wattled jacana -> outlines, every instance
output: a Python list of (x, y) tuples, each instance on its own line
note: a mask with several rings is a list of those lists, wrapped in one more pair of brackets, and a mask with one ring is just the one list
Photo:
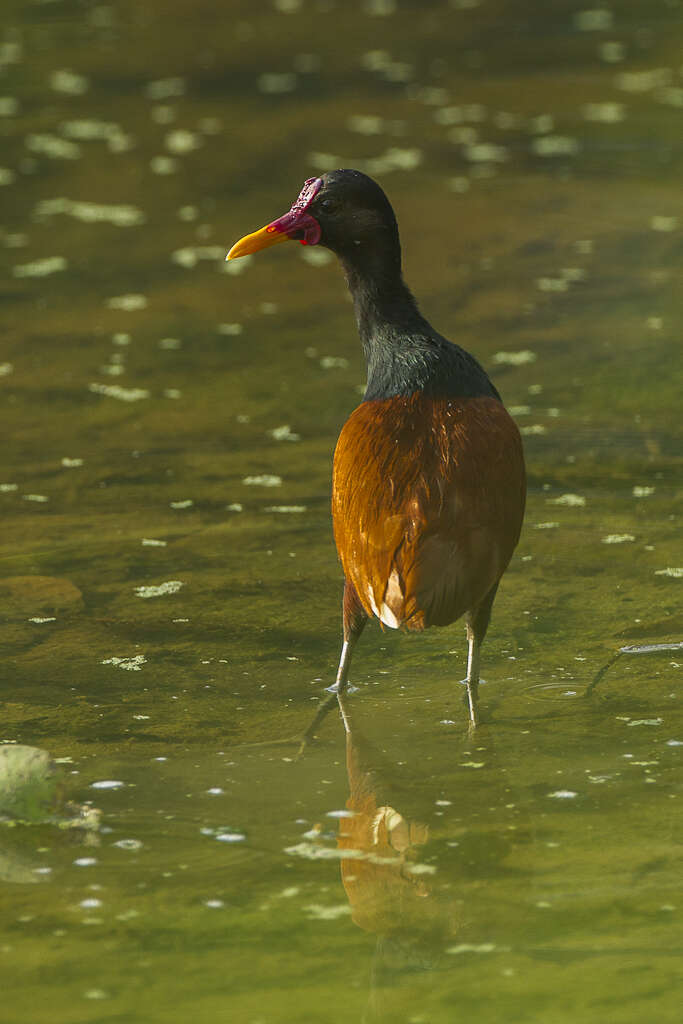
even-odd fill
[(339, 695), (346, 689), (351, 653), (369, 617), (376, 616), (385, 626), (414, 630), (447, 625), (464, 615), (468, 637), (467, 688), (470, 724), (477, 725), (480, 648), (487, 630), (496, 590), (519, 538), (525, 505), (525, 470), (520, 434), (478, 360), (436, 332), (423, 317), (402, 278), (399, 234), (392, 207), (378, 184), (357, 170), (339, 169), (308, 180), (288, 214), (238, 241), (226, 256), (230, 260), (288, 240), (327, 247), (339, 257), (353, 299), (356, 320), (367, 363), (367, 386), (363, 401), (343, 426), (334, 455), (332, 506), (335, 539), (345, 578), (343, 601), (343, 645), (336, 680)]

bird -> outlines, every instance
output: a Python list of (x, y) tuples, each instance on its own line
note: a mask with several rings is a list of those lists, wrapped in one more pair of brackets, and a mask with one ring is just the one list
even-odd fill
[(331, 508), (335, 541), (344, 576), (342, 607), (343, 642), (335, 682), (330, 690), (340, 695), (347, 689), (352, 653), (368, 620), (377, 618), (383, 627), (419, 632), (432, 626), (448, 626), (464, 616), (467, 640), (466, 701), (470, 729), (479, 723), (480, 656), (498, 586), (520, 537), (526, 498), (525, 460), (519, 431), (491, 380), (475, 357), (437, 332), (421, 313), (403, 277), (400, 237), (394, 211), (380, 184), (359, 170), (342, 168), (307, 179), (289, 212), (237, 241), (225, 256), (229, 261), (290, 240), (325, 247), (338, 257), (352, 298), (356, 322), (367, 366), (367, 382), (362, 402), (350, 415), (339, 434), (333, 461)]

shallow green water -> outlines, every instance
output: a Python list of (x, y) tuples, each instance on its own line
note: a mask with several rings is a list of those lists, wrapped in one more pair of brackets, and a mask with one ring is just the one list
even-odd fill
[[(0, 740), (41, 746), (65, 763), (69, 797), (101, 807), (104, 829), (94, 840), (45, 826), (0, 828), (0, 968), (3, 1022), (220, 1021), (254, 1024), (360, 1021), (441, 1022), (674, 1022), (680, 1018), (680, 649), (623, 653), (600, 675), (620, 647), (681, 642), (680, 427), (682, 6), (675, 3), (615, 2), (607, 12), (573, 3), (433, 2), (122, 3), (104, 4), (6, 2), (0, 36), (0, 389), (3, 447), (0, 469)], [(289, 739), (306, 728), (337, 665), (341, 583), (328, 517), (331, 454), (340, 425), (358, 400), (365, 372), (339, 270), (296, 245), (225, 266), (222, 253), (235, 239), (287, 210), (305, 177), (337, 165), (364, 167), (383, 183), (400, 217), (407, 279), (434, 325), (479, 355), (524, 431), (530, 486), (525, 532), (498, 596), (484, 658), (484, 726), (469, 738), (458, 683), (465, 670), (461, 627), (413, 637), (368, 628), (355, 657), (348, 746), (336, 712), (301, 761)]]

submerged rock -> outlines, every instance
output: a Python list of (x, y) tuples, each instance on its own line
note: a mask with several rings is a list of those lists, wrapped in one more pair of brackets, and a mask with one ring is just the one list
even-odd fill
[(100, 811), (92, 807), (76, 804), (65, 799), (65, 787), (59, 770), (47, 751), (37, 748), (23, 745), (5, 744), (0, 746), (0, 822), (7, 824), (52, 824), (62, 828), (78, 828), (93, 831), (98, 829), (100, 821)]
[(8, 618), (23, 618), (41, 613), (55, 615), (60, 613), (80, 611), (83, 607), (83, 598), (79, 589), (67, 579), (44, 576), (11, 576), (0, 581), (0, 599)]

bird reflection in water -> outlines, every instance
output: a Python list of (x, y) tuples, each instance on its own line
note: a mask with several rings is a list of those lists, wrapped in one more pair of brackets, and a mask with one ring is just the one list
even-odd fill
[(341, 856), (341, 878), (351, 910), (353, 922), (363, 930), (377, 936), (376, 953), (372, 967), (371, 994), (366, 1020), (385, 1020), (383, 1000), (398, 979), (408, 973), (434, 970), (440, 964), (444, 951), (457, 932), (459, 905), (454, 898), (445, 898), (433, 885), (434, 868), (422, 859), (430, 839), (430, 829), (410, 807), (416, 803), (414, 780), (402, 782), (397, 776), (397, 770), (353, 724), (346, 702), (340, 698), (346, 730), (346, 762), (350, 794), (346, 805), (351, 814), (340, 819), (337, 843)]

